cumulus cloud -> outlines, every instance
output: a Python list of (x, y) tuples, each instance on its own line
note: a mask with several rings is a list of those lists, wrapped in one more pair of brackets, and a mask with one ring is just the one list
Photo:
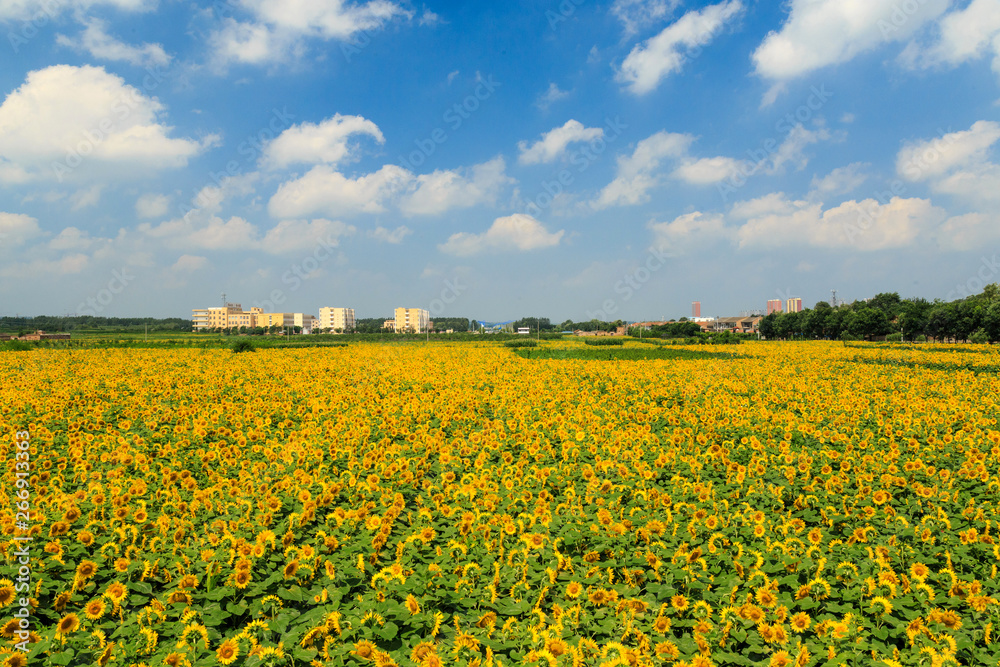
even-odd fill
[(772, 194), (767, 200), (746, 202), (733, 207), (729, 217), (736, 219), (746, 216), (745, 222), (738, 227), (734, 235), (741, 248), (751, 247), (766, 248), (805, 245), (835, 249), (852, 249), (870, 251), (905, 247), (913, 244), (918, 237), (933, 230), (947, 218), (946, 212), (925, 199), (896, 197), (887, 203), (881, 203), (873, 199), (846, 201), (837, 206), (824, 210), (821, 202), (791, 201)]
[(402, 242), (404, 238), (413, 232), (407, 226), (399, 226), (392, 230), (378, 225), (375, 229), (368, 232), (368, 236), (382, 242), (393, 244), (398, 244)]
[(867, 176), (863, 171), (868, 165), (864, 163), (853, 163), (844, 167), (837, 168), (822, 178), (814, 176), (811, 182), (810, 188), (813, 193), (823, 196), (846, 194), (854, 190), (867, 180)]
[(400, 210), (407, 216), (428, 215), (437, 215), (456, 208), (467, 208), (481, 204), (491, 204), (495, 202), (501, 191), (506, 185), (514, 181), (505, 174), (505, 161), (501, 156), (489, 161), (464, 170), (437, 170), (432, 173), (418, 176), (411, 184), (407, 192), (400, 202)]
[(678, 254), (703, 245), (708, 242), (725, 239), (731, 237), (731, 230), (726, 228), (724, 216), (719, 214), (708, 214), (696, 211), (688, 214), (682, 215), (669, 222), (650, 222), (647, 226), (654, 234), (653, 246), (658, 248), (670, 254)]
[(270, 214), (277, 218), (298, 218), (318, 213), (336, 216), (360, 213), (379, 213), (385, 211), (387, 203), (413, 180), (413, 174), (407, 170), (394, 165), (387, 165), (373, 173), (351, 178), (326, 165), (318, 165), (301, 177), (284, 183), (272, 197), (268, 206)]
[(629, 37), (650, 26), (660, 22), (671, 16), (676, 8), (681, 4), (681, 0), (615, 0), (611, 8), (611, 13), (622, 23), (625, 36)]
[(177, 260), (171, 267), (171, 271), (184, 274), (195, 272), (207, 266), (208, 262), (207, 258), (203, 256), (185, 254), (180, 256)]
[(214, 215), (199, 215), (167, 221), (156, 225), (148, 223), (141, 223), (138, 228), (140, 234), (173, 248), (215, 250), (221, 251), (254, 250), (271, 254), (288, 254), (308, 251), (323, 245), (336, 246), (340, 238), (351, 235), (356, 231), (354, 227), (341, 222), (324, 219), (302, 220), (283, 220), (262, 234), (257, 226), (240, 217), (234, 216), (226, 220)]
[(535, 103), (538, 108), (544, 111), (548, 109), (553, 103), (568, 96), (570, 92), (561, 90), (556, 83), (552, 82), (549, 86), (545, 93), (542, 94)]
[(952, 67), (990, 55), (994, 56), (992, 69), (1000, 75), (1000, 2), (996, 0), (973, 0), (963, 8), (954, 10), (941, 19), (936, 42), (929, 47), (923, 48), (916, 42), (911, 42), (901, 56), (902, 64), (914, 67)]
[(732, 21), (742, 13), (744, 4), (739, 0), (730, 1), (690, 11), (657, 35), (635, 46), (623, 62), (617, 77), (634, 94), (644, 94), (654, 90), (665, 77), (681, 70), (689, 54), (695, 49), (708, 45), (728, 22)]
[(384, 136), (375, 123), (360, 116), (346, 116), (338, 114), (317, 124), (304, 123), (288, 128), (265, 147), (261, 162), (268, 167), (276, 169), (284, 168), (294, 164), (324, 164), (335, 165), (354, 158), (355, 147), (348, 140), (355, 135), (370, 136), (379, 144), (384, 144)]
[(22, 245), (27, 241), (42, 234), (41, 230), (36, 219), (26, 215), (0, 212), (0, 251)]
[(155, 8), (158, 0), (62, 0), (56, 3), (49, 0), (0, 0), (0, 21), (28, 20), (38, 17), (44, 17), (51, 20), (61, 14), (63, 10), (80, 11), (86, 11), (98, 7), (109, 7), (120, 10), (129, 11), (147, 11)]
[(103, 60), (128, 62), (130, 64), (143, 67), (166, 66), (172, 60), (160, 44), (145, 43), (140, 46), (135, 46), (119, 41), (108, 33), (106, 22), (93, 18), (86, 21), (84, 30), (76, 40), (63, 35), (57, 35), (57, 44), (88, 52), (92, 57)]
[(135, 205), (136, 216), (145, 219), (160, 218), (167, 214), (171, 200), (169, 196), (153, 193), (148, 193), (139, 197)]
[(661, 131), (639, 142), (631, 155), (618, 157), (616, 178), (603, 188), (593, 206), (599, 209), (615, 205), (632, 205), (642, 203), (648, 200), (648, 191), (660, 183), (658, 171), (663, 161), (669, 159), (678, 159), (685, 156), (694, 139), (691, 135), (672, 133)]
[[(791, 0), (789, 16), (779, 31), (770, 32), (752, 56), (757, 74), (765, 78), (778, 81), (790, 80), (826, 66), (843, 63), (884, 43), (907, 39), (923, 26), (943, 14), (948, 8), (949, 0), (923, 0), (904, 5), (897, 0), (866, 0), (862, 2), (846, 2), (842, 0)], [(902, 10), (913, 5), (912, 11)]]
[(529, 215), (515, 214), (510, 216), (497, 218), (488, 230), (482, 234), (460, 233), (453, 234), (444, 244), (439, 245), (440, 251), (459, 256), (468, 256), (490, 251), (529, 251), (558, 245), (564, 235), (564, 230), (550, 232), (538, 221)]
[(703, 185), (718, 183), (738, 172), (741, 162), (728, 157), (719, 157), (695, 159), (691, 158), (685, 160), (673, 171), (673, 176), (678, 179), (692, 184)]
[(239, 21), (234, 18), (227, 18), (222, 28), (214, 32), (210, 40), (215, 50), (217, 66), (224, 66), (233, 62), (247, 64), (262, 64), (285, 60), (300, 55), (304, 50), (302, 39), (311, 38), (330, 40), (349, 40), (359, 32), (377, 30), (395, 18), (412, 18), (413, 12), (398, 4), (385, 0), (374, 0), (364, 3), (353, 3), (342, 0), (331, 0), (324, 2), (308, 0), (243, 0), (242, 5), (251, 15), (249, 21)]
[(550, 163), (558, 159), (563, 155), (570, 144), (578, 142), (588, 142), (604, 136), (603, 128), (587, 128), (578, 121), (571, 119), (562, 126), (553, 129), (543, 134), (541, 139), (530, 145), (525, 140), (518, 143), (520, 163), (526, 165), (544, 163)]
[[(112, 171), (121, 177), (141, 171), (185, 167), (189, 160), (217, 142), (218, 137), (210, 136), (200, 140), (170, 137), (171, 129), (161, 121), (165, 109), (158, 100), (144, 96), (141, 92), (100, 67), (57, 65), (29, 73), (24, 84), (6, 97), (0, 108), (0, 171), (8, 170), (24, 179), (86, 180)], [(84, 162), (87, 168), (75, 169)]]
[(991, 150), (1000, 138), (1000, 123), (992, 121), (978, 121), (968, 130), (948, 133), (935, 139), (912, 142), (904, 146), (897, 155), (896, 165), (898, 174), (903, 178), (912, 182), (928, 182), (934, 191), (953, 195), (975, 202), (1000, 202), (1000, 165), (990, 160)]

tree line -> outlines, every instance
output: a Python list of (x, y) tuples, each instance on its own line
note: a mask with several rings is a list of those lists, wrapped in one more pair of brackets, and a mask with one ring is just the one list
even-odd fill
[(1000, 286), (992, 284), (986, 286), (981, 294), (950, 302), (917, 298), (901, 299), (897, 292), (881, 293), (871, 298), (833, 307), (825, 301), (818, 302), (814, 308), (792, 313), (771, 313), (760, 322), (760, 334), (768, 339), (817, 338), (835, 339), (844, 338), (870, 339), (885, 336), (891, 340), (915, 341), (929, 338), (983, 343), (1000, 341)]

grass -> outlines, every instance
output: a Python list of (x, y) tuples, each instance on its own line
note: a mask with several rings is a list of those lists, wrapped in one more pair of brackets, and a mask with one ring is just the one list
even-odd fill
[(517, 349), (514, 353), (526, 359), (533, 360), (612, 360), (635, 361), (656, 359), (683, 360), (731, 359), (740, 356), (729, 352), (714, 352), (684, 349), (670, 349), (665, 347), (653, 348), (626, 348), (606, 349), (582, 347), (584, 348), (559, 348)]

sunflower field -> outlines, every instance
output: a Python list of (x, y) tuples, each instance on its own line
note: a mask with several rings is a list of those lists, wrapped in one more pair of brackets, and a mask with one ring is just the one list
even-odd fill
[[(695, 346), (677, 358), (527, 358), (498, 344), (381, 344), (232, 354), (225, 350), (44, 350), (0, 353), (0, 409), (4, 569), (0, 573), (0, 665), (217, 666), (221, 665), (580, 666), (998, 665), (1000, 522), (1000, 431), (998, 415), (1000, 357), (989, 346), (897, 348), (820, 342)], [(579, 342), (552, 342), (537, 349), (583, 349)], [(18, 611), (24, 602), (31, 609), (27, 632)]]

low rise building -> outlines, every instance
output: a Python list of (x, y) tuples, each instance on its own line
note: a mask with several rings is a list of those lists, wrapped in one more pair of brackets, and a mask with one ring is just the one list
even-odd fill
[(429, 330), (430, 320), (430, 312), (424, 309), (399, 307), (395, 309), (395, 332), (400, 333), (406, 332), (413, 333), (424, 333)]
[(355, 312), (353, 308), (324, 307), (319, 309), (319, 318), (317, 326), (324, 330), (346, 332), (353, 331), (355, 327)]

